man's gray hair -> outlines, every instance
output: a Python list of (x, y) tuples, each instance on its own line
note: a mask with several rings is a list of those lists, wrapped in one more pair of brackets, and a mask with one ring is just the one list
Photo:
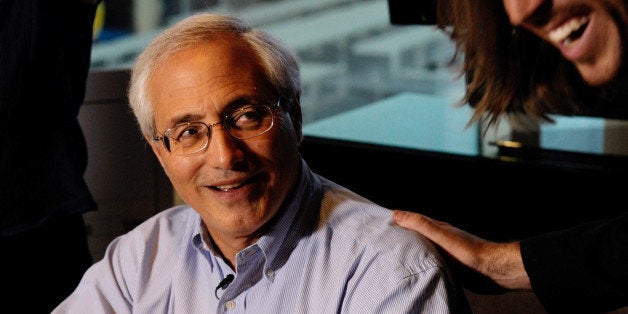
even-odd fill
[(177, 23), (160, 34), (151, 42), (137, 58), (132, 70), (129, 88), (129, 98), (130, 104), (142, 134), (147, 137), (151, 137), (156, 134), (152, 103), (149, 94), (149, 87), (148, 83), (155, 68), (179, 52), (189, 49), (217, 38), (226, 32), (234, 34), (243, 40), (258, 56), (267, 78), (280, 95), (284, 109), (289, 110), (296, 125), (301, 126), (300, 98), (301, 90), (299, 63), (297, 55), (280, 41), (262, 30), (253, 29), (248, 22), (232, 16), (206, 13), (192, 15)]

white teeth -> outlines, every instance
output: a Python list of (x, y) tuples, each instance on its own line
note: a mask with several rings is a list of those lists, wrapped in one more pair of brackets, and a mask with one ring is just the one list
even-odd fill
[(560, 43), (568, 44), (572, 41), (568, 38), (572, 33), (577, 30), (583, 25), (589, 21), (589, 17), (581, 17), (579, 18), (573, 18), (568, 21), (562, 25), (558, 28), (552, 31), (548, 34), (550, 40), (557, 44), (562, 44)]
[(230, 185), (216, 186), (216, 188), (221, 190), (223, 191), (227, 191), (234, 188), (239, 186), (241, 184), (232, 184)]

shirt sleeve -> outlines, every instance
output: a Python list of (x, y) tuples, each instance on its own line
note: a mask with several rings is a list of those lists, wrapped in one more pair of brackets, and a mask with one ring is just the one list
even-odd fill
[[(371, 298), (372, 301), (377, 301), (372, 303), (373, 313), (472, 313), (470, 306), (463, 292), (454, 285), (443, 269), (436, 267), (421, 272), (410, 275), (395, 283), (397, 284), (390, 287), (394, 289), (388, 289), (382, 292), (381, 298)], [(413, 300), (413, 302), (407, 302), (407, 300)]]
[(67, 298), (52, 312), (53, 314), (66, 313), (114, 313), (119, 314), (132, 312), (132, 293), (129, 288), (129, 283), (133, 281), (135, 271), (129, 262), (132, 258), (129, 254), (132, 250), (128, 250), (127, 242), (123, 241), (124, 236), (114, 239), (108, 247), (103, 259), (93, 265), (87, 270), (78, 286), (71, 295)]
[(367, 313), (472, 313), (470, 306), (462, 288), (454, 282), (448, 270), (431, 251), (418, 251), (414, 254), (407, 254), (415, 260), (404, 260), (400, 262), (394, 258), (379, 256), (358, 268), (349, 282), (346, 300), (342, 307), (341, 312), (362, 314)]
[(521, 252), (525, 268), (530, 278), (533, 290), (546, 309), (551, 312), (605, 312), (628, 305), (628, 212), (614, 219), (588, 223), (569, 229), (525, 239), (521, 243)]

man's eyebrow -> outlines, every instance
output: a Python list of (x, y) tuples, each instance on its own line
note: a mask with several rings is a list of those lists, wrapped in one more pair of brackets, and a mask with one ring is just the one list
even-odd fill
[(243, 105), (260, 103), (260, 97), (250, 96), (241, 96), (229, 102), (229, 104), (224, 108), (229, 108), (238, 107)]
[(260, 96), (250, 96), (246, 95), (248, 96), (242, 96), (230, 101), (221, 111), (222, 114), (227, 114), (232, 111), (240, 107), (247, 105), (252, 105), (265, 104), (265, 98)]
[[(225, 115), (238, 108), (247, 105), (264, 104), (264, 98), (260, 96), (248, 95), (243, 95), (228, 102), (220, 111), (221, 118)], [(184, 123), (199, 121), (205, 117), (203, 115), (195, 114), (182, 114), (184, 115), (175, 116), (170, 119), (170, 127)]]
[(198, 121), (202, 119), (202, 116), (197, 114), (184, 114), (186, 115), (176, 116), (170, 119), (170, 127), (180, 124), (190, 122)]

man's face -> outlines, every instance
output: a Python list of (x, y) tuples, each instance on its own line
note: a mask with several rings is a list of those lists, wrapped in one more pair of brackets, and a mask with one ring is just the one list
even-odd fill
[(625, 4), (621, 1), (593, 0), (503, 0), (504, 7), (512, 25), (523, 27), (556, 47), (566, 59), (574, 64), (586, 82), (591, 85), (600, 85), (608, 82), (614, 78), (622, 65), (623, 59), (624, 44), (622, 39), (628, 22), (619, 17), (625, 14), (615, 14), (620, 12), (625, 13)]
[[(178, 155), (167, 150), (162, 143), (149, 140), (154, 151), (170, 180), (182, 199), (200, 214), (214, 240), (223, 243), (237, 238), (249, 240), (257, 237), (256, 231), (275, 215), (295, 182), (299, 171), (298, 145), (295, 131), (288, 114), (281, 109), (274, 109), (274, 124), (270, 130), (260, 136), (243, 140), (232, 137), (220, 124), (212, 126), (207, 147), (192, 155)], [(160, 136), (168, 129), (180, 123), (201, 121), (209, 125), (223, 121), (223, 117), (234, 109), (248, 103), (275, 105), (279, 96), (266, 79), (248, 47), (242, 46), (233, 35), (210, 43), (180, 52), (158, 67), (149, 81), (150, 95), (153, 104), (156, 127)]]

